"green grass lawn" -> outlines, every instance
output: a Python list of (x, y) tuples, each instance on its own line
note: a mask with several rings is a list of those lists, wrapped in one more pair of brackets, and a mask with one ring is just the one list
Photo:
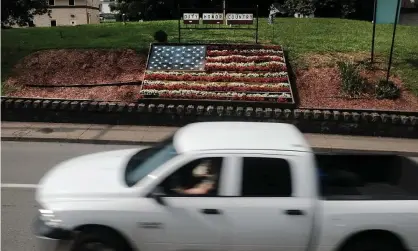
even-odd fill
[[(177, 21), (153, 21), (155, 22), (127, 23), (124, 27), (123, 23), (104, 23), (97, 25), (90, 25), (70, 27), (36, 28), (2, 30), (1, 46), (2, 82), (11, 74), (11, 69), (21, 58), (35, 51), (46, 49), (79, 48), (132, 48), (140, 51), (148, 49), (149, 43), (153, 41), (154, 32), (161, 29), (169, 33), (169, 42), (178, 42)], [(370, 22), (336, 19), (326, 19), (318, 18), (310, 19), (276, 18), (274, 28), (274, 39), (272, 26), (268, 25), (266, 19), (260, 20), (259, 40), (263, 43), (272, 43), (284, 45), (289, 52), (290, 61), (295, 62), (305, 53), (356, 52), (370, 52), (372, 26)], [(412, 91), (418, 96), (418, 26), (398, 26), (394, 56), (394, 73), (398, 74)], [(193, 30), (195, 31), (182, 30), (182, 42), (202, 41), (213, 42), (254, 42), (253, 32), (245, 31)], [(387, 58), (389, 54), (393, 25), (378, 25), (376, 33), (376, 52)]]

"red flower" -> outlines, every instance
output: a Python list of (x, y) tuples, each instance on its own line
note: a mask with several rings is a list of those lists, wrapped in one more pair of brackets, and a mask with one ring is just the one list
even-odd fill
[(182, 95), (169, 93), (166, 93), (159, 95), (159, 98), (176, 99), (194, 99), (215, 100), (232, 100), (253, 101), (267, 101), (269, 100), (263, 97), (243, 96), (237, 96), (239, 95), (233, 96), (220, 96), (216, 94), (210, 95), (200, 96), (196, 94), (192, 94)]
[(159, 80), (182, 81), (196, 81), (219, 82), (240, 82), (263, 83), (279, 83), (288, 82), (288, 77), (237, 77), (229, 75), (209, 76), (211, 75), (201, 76), (195, 76), (186, 73), (182, 75), (158, 74), (160, 73), (150, 73), (145, 76), (145, 80)]
[[(232, 51), (207, 51), (207, 56), (213, 56), (211, 57), (218, 56), (222, 56), (237, 55), (237, 54), (245, 56), (268, 56), (273, 55), (269, 52), (253, 51), (249, 51), (243, 52), (245, 51), (235, 52), (231, 50)], [(284, 55), (281, 53), (276, 53), (278, 54), (273, 54), (274, 55)]]
[(226, 45), (209, 45), (207, 46), (207, 50), (234, 50), (232, 49), (247, 50), (266, 49), (278, 50), (282, 50), (281, 46), (275, 45), (256, 45), (236, 44), (232, 44)]
[(206, 71), (235, 71), (239, 72), (246, 71), (270, 71), (268, 72), (275, 71), (286, 71), (287, 69), (285, 65), (273, 64), (271, 65), (264, 65), (266, 66), (260, 65), (239, 66), (237, 65), (206, 65), (205, 68)]
[(281, 97), (277, 99), (277, 102), (280, 103), (288, 103), (287, 99), (282, 97)]
[(270, 56), (259, 56), (256, 58), (248, 58), (236, 56), (230, 56), (232, 57), (224, 58), (214, 58), (208, 57), (206, 60), (206, 62), (219, 62), (223, 63), (238, 62), (238, 63), (253, 62), (259, 63), (260, 62), (268, 62), (273, 61), (280, 62), (284, 62), (284, 60), (282, 57), (278, 56), (268, 57)]

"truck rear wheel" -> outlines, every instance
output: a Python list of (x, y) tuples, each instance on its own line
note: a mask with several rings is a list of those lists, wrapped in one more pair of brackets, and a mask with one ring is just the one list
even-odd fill
[(128, 251), (132, 249), (127, 244), (125, 240), (118, 235), (106, 229), (101, 229), (99, 228), (94, 230), (90, 228), (88, 231), (84, 231), (80, 232), (75, 241), (70, 251)]
[(382, 239), (361, 239), (349, 243), (340, 251), (401, 251), (403, 250), (401, 246), (397, 243), (390, 241), (389, 241)]

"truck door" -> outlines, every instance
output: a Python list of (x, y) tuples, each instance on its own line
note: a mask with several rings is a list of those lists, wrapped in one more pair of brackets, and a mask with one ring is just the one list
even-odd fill
[(263, 251), (300, 251), (305, 250), (309, 244), (313, 221), (313, 207), (314, 203), (313, 196), (309, 196), (299, 186), (309, 186), (313, 184), (314, 176), (305, 175), (311, 173), (305, 170), (313, 167), (303, 165), (303, 160), (310, 159), (305, 156), (284, 156), (278, 157), (274, 155), (249, 155), (245, 156), (241, 155), (236, 162), (238, 166), (236, 175), (237, 179), (237, 196), (228, 199), (228, 209), (226, 213), (230, 227), (230, 234), (229, 243), (234, 251), (248, 251), (252, 250)]
[[(181, 164), (176, 170), (156, 186), (163, 195), (164, 206), (154, 202), (154, 206), (158, 208), (159, 217), (154, 219), (162, 223), (163, 232), (158, 235), (144, 233), (140, 233), (141, 236), (147, 235), (144, 241), (147, 250), (188, 251), (214, 251), (223, 250), (222, 245), (227, 227), (227, 223), (224, 212), (226, 200), (222, 197), (226, 192), (227, 182), (224, 177), (229, 168), (227, 159), (229, 157), (208, 155), (203, 155), (199, 156), (193, 156), (193, 159)], [(214, 181), (214, 189), (211, 189), (209, 193), (203, 194), (188, 194), (180, 193), (193, 187), (197, 187), (201, 184), (207, 184)], [(202, 163), (206, 163), (203, 166), (212, 165), (216, 166), (215, 171), (211, 172), (210, 181), (204, 174), (202, 180), (202, 170), (198, 170), (202, 165)]]

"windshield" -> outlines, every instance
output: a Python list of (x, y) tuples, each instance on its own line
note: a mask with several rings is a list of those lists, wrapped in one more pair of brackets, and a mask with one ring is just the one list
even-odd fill
[(172, 158), (177, 155), (177, 153), (173, 145), (172, 137), (150, 148), (141, 150), (132, 157), (129, 161), (126, 168), (125, 175), (125, 179), (126, 185), (130, 187), (134, 185), (145, 177), (157, 168)]

